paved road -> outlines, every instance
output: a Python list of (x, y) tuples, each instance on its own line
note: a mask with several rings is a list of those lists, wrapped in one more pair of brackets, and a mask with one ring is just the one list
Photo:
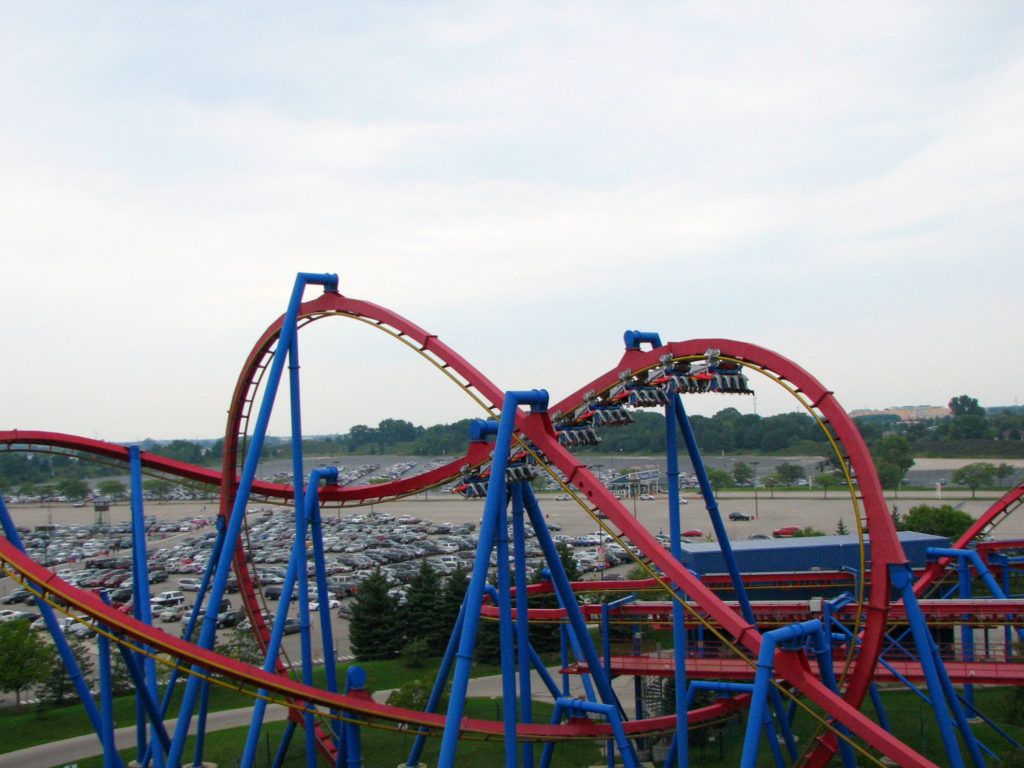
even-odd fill
[[(0, 768), (51, 768), (67, 765), (81, 759), (103, 754), (102, 745), (95, 733), (44, 744), (22, 750), (0, 754)], [(251, 720), (252, 708), (243, 708), (209, 713), (207, 730), (211, 731), (248, 726)], [(115, 730), (115, 741), (119, 749), (128, 749), (135, 745), (135, 725)], [(265, 717), (265, 721), (284, 720), (288, 709), (280, 705), (268, 705)], [(177, 722), (173, 720), (166, 723), (167, 730), (172, 733)]]

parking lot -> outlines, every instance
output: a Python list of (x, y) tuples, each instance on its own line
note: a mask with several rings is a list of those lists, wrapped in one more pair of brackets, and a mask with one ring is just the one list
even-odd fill
[[(434, 493), (384, 505), (324, 510), (323, 535), (328, 570), (338, 607), (314, 615), (314, 648), (320, 643), (319, 620), (330, 616), (339, 658), (348, 655), (347, 621), (338, 611), (351, 600), (350, 593), (367, 574), (378, 567), (391, 579), (396, 596), (424, 559), (444, 574), (472, 564), (484, 501)], [(32, 557), (85, 588), (105, 589), (116, 602), (129, 599), (130, 557), (129, 506), (124, 503), (110, 507), (108, 530), (95, 532), (93, 509), (62, 505), (19, 504), (9, 507)], [(201, 578), (213, 549), (215, 534), (212, 523), (216, 500), (146, 504), (150, 592), (183, 591), (187, 606), (195, 600), (194, 584), (186, 580)], [(830, 499), (804, 494), (755, 499), (748, 494), (727, 494), (719, 501), (730, 538), (762, 537), (785, 525), (811, 525), (830, 533), (841, 517), (852, 531), (851, 501), (838, 492)], [(607, 560), (627, 562), (611, 568), (616, 575), (629, 569), (628, 559), (574, 500), (542, 494), (541, 505), (552, 535), (568, 542), (587, 579), (608, 577)], [(276, 615), (279, 604), (278, 590), (292, 547), (294, 532), (293, 516), (287, 507), (252, 507), (247, 514), (246, 545), (269, 612)], [(667, 543), (667, 503), (664, 494), (649, 499), (627, 498), (622, 503), (647, 529)], [(702, 503), (691, 494), (681, 513), (684, 531), (700, 541), (711, 531)], [(21, 603), (3, 604), (17, 586), (8, 577), (0, 580), (0, 610), (33, 612), (32, 606)], [(975, 516), (991, 504), (991, 499), (955, 502)], [(529, 568), (539, 567), (539, 550), (533, 538), (528, 541)], [(169, 631), (180, 632), (180, 623), (155, 615), (154, 623)], [(286, 650), (296, 651), (297, 635), (286, 636)], [(1009, 520), (1007, 528), (1024, 528), (1023, 521)], [(905, 510), (921, 500), (899, 500)], [(228, 593), (234, 610), (240, 606), (237, 595)], [(298, 615), (294, 601), (288, 616)]]

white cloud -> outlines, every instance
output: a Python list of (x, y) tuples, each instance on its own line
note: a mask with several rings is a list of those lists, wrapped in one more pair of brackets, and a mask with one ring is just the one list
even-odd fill
[[(518, 3), (411, 7), (357, 5), (231, 15), (231, 5), (71, 13), (63, 29), (27, 6), (12, 15), (0, 57), (0, 242), (6, 287), (0, 349), (31, 377), (13, 383), (20, 425), (128, 437), (217, 434), (238, 367), (257, 334), (282, 310), (296, 271), (338, 271), (344, 293), (384, 304), (438, 333), (501, 385), (569, 391), (615, 362), (625, 328), (659, 330), (665, 339), (722, 335), (754, 341), (794, 358), (855, 406), (930, 401), (969, 391), (987, 404), (1011, 402), (1024, 365), (1007, 360), (998, 378), (945, 364), (950, 349), (982, 359), (1007, 358), (1009, 328), (1023, 320), (1012, 292), (1020, 280), (1021, 124), (1024, 38), (1012, 6), (941, 9), (927, 3), (775, 6), (703, 4), (646, 6)], [(400, 389), (385, 402), (416, 422), (456, 417), (441, 389), (422, 399)], [(337, 425), (369, 419), (370, 389), (351, 413), (331, 403)], [(388, 355), (369, 342), (363, 351), (370, 370)], [(328, 403), (331, 389), (310, 383), (310, 398)], [(342, 375), (326, 361), (316, 363), (330, 381)]]

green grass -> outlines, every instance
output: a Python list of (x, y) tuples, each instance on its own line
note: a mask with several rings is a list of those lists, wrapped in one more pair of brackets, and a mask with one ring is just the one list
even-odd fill
[[(50, 708), (37, 706), (0, 708), (0, 727), (3, 737), (0, 741), (0, 753), (14, 751), (52, 740), (52, 733), (67, 738), (92, 733), (93, 729), (84, 709), (77, 701), (73, 705)], [(364, 662), (360, 664), (367, 672), (370, 690), (388, 690), (400, 687), (409, 680), (418, 678), (431, 681), (436, 677), (440, 663), (436, 661), (421, 668), (409, 669), (400, 660)], [(252, 706), (254, 699), (249, 695), (217, 685), (210, 685), (209, 711), (215, 711)], [(134, 725), (135, 719), (135, 698), (131, 695), (114, 698), (115, 727)], [(168, 718), (173, 718), (177, 713), (184, 684), (178, 684), (168, 711)], [(497, 674), (500, 670), (492, 665), (476, 664), (473, 669), (473, 677)], [(314, 671), (314, 686), (324, 689), (326, 672), (322, 667)], [(338, 665), (339, 686), (343, 687), (348, 664)]]
[[(53, 709), (25, 708), (0, 708), (0, 752), (12, 751), (52, 740), (53, 733), (65, 738), (93, 732), (82, 706), (76, 705)], [(931, 707), (910, 691), (894, 690), (882, 693), (893, 732), (938, 765), (948, 763)], [(714, 739), (696, 738), (691, 746), (691, 765), (696, 768), (737, 764), (742, 750), (745, 717), (737, 717), (706, 733)], [(365, 767), (392, 766), (405, 762), (411, 743), (410, 734), (367, 727), (361, 729)], [(373, 690), (393, 689), (412, 678), (432, 680), (436, 673), (436, 665), (409, 670), (399, 660), (365, 663)], [(208, 733), (205, 759), (224, 767), (234, 766), (239, 759), (247, 728)], [(995, 718), (1004, 729), (1019, 741), (1024, 741), (1024, 727), (1006, 724), (1009, 707), (1009, 688), (976, 688), (975, 696), (979, 710)], [(502, 744), (465, 741), (459, 745), (459, 765), (503, 764)], [(595, 742), (582, 742), (558, 746), (554, 765), (569, 766), (596, 765), (602, 762)], [(211, 711), (252, 706), (252, 697), (214, 685), (211, 689)], [(501, 720), (501, 699), (478, 699), (467, 702), (466, 716), (492, 720)], [(978, 737), (998, 755), (1007, 755), (1012, 746), (985, 724), (974, 727)], [(283, 723), (269, 723), (261, 739), (259, 765), (266, 765), (267, 743), (272, 756), (282, 732)], [(134, 724), (134, 698), (130, 696), (115, 699), (115, 720), (119, 726)], [(816, 723), (801, 712), (794, 727), (803, 749), (816, 734)], [(304, 765), (302, 730), (298, 730), (285, 765)], [(435, 765), (440, 738), (429, 738), (423, 761)], [(551, 704), (536, 703), (535, 722), (548, 722)], [(482, 666), (473, 669), (476, 676), (495, 674), (495, 668)], [(763, 745), (760, 765), (773, 765), (767, 747)], [(102, 760), (78, 762), (80, 766), (102, 766)], [(866, 704), (864, 712), (874, 718), (873, 709)], [(322, 685), (323, 670), (318, 670), (317, 683)], [(345, 667), (340, 665), (338, 674), (343, 675)]]
[[(407, 733), (363, 727), (360, 732), (364, 768), (393, 768), (407, 760), (414, 736)], [(231, 768), (239, 763), (248, 728), (237, 728), (207, 734), (203, 759), (207, 762), (213, 762), (222, 768)], [(603, 763), (598, 746), (593, 742), (573, 742), (560, 745), (554, 750), (553, 768), (575, 768)], [(459, 743), (457, 750), (458, 765), (504, 765), (503, 744), (499, 741), (486, 742), (465, 740)], [(271, 765), (285, 728), (285, 722), (268, 723), (259, 743), (255, 765), (260, 768)], [(304, 733), (297, 728), (283, 764), (289, 768), (300, 768), (305, 765)], [(466, 708), (466, 716), (474, 718), (494, 718), (496, 702), (489, 699), (469, 699)], [(428, 738), (421, 760), (429, 765), (436, 765), (440, 744), (440, 738)], [(103, 768), (103, 758), (97, 757), (77, 761), (79, 768)], [(552, 710), (551, 706), (537, 705), (535, 712), (537, 721), (548, 721)], [(190, 765), (192, 757), (193, 742), (190, 738), (184, 754)], [(126, 762), (137, 758), (134, 749), (121, 752)], [(541, 747), (535, 746), (536, 760), (540, 759)], [(322, 757), (318, 764), (328, 766)]]

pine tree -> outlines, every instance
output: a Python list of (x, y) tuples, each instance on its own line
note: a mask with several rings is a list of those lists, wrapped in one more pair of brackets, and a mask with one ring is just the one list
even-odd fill
[[(436, 648), (439, 643), (445, 643), (452, 627), (445, 627), (438, 613), (438, 609), (441, 598), (441, 577), (427, 560), (422, 560), (419, 569), (410, 580), (406, 592), (406, 603), (402, 608), (403, 620), (407, 640), (424, 640), (428, 649)], [(439, 634), (445, 636), (440, 640), (436, 639)]]
[(835, 535), (847, 535), (848, 531), (842, 518), (839, 518), (835, 531)]
[(378, 569), (362, 582), (353, 604), (349, 630), (352, 652), (359, 661), (395, 658), (402, 645), (403, 635), (401, 617), (398, 600), (388, 594), (389, 586), (385, 576)]
[(469, 580), (469, 574), (466, 570), (459, 568), (449, 575), (444, 581), (437, 606), (438, 622), (438, 631), (431, 639), (433, 643), (431, 650), (437, 655), (443, 654), (455, 625), (468, 588)]

